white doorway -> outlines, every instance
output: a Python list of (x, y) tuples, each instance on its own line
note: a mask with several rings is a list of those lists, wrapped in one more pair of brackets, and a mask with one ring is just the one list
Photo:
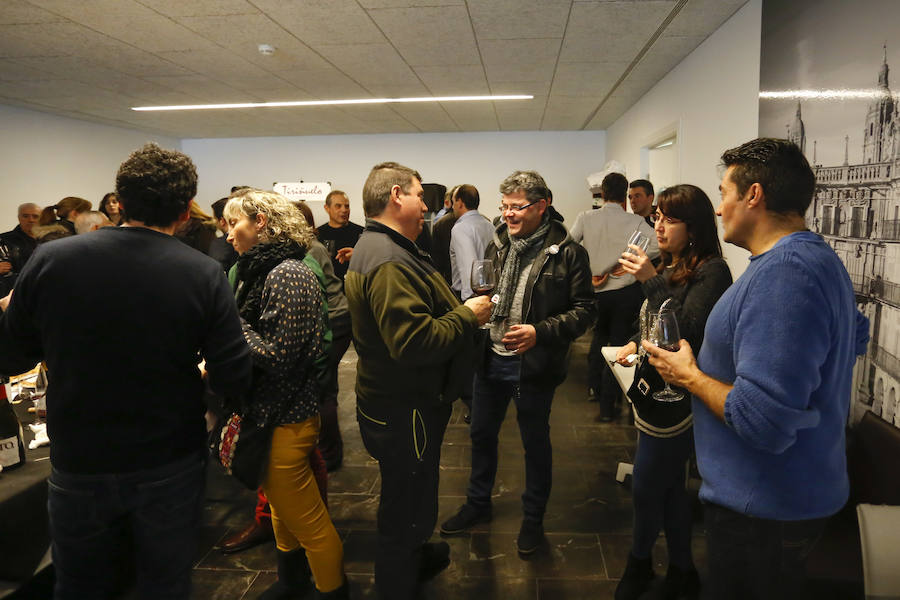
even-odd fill
[(651, 181), (657, 193), (665, 188), (670, 187), (679, 183), (679, 157), (677, 137), (673, 135), (667, 138), (647, 147), (647, 161), (646, 178)]

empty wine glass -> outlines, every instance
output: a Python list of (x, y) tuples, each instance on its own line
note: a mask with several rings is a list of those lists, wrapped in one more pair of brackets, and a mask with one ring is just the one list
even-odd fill
[(650, 242), (650, 238), (645, 234), (639, 230), (635, 230), (630, 234), (624, 253), (636, 254), (634, 250), (629, 246), (634, 245), (640, 247), (642, 251), (646, 252)]
[[(641, 319), (640, 323), (641, 341), (650, 341), (656, 338), (651, 336), (651, 333), (656, 325), (658, 320), (658, 312), (645, 309), (640, 314)], [(640, 343), (639, 345), (639, 355), (642, 357), (646, 355), (646, 351)]]
[(47, 375), (42, 366), (38, 371), (37, 377), (34, 381), (34, 392), (31, 396), (31, 400), (34, 404), (34, 424), (39, 425), (44, 422), (47, 415)]
[[(664, 310), (659, 312), (656, 320), (649, 333), (649, 341), (662, 349), (673, 352), (678, 351), (680, 344), (680, 333), (675, 312), (670, 310)], [(663, 402), (674, 402), (684, 398), (684, 394), (674, 389), (666, 382), (665, 388), (653, 394), (655, 400)]]

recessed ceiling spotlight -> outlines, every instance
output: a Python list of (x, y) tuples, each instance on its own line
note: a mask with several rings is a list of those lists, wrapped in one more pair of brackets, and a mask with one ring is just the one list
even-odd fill
[(265, 56), (270, 56), (274, 54), (276, 50), (274, 46), (267, 44), (259, 44), (258, 49), (259, 53)]
[(356, 105), (402, 103), (445, 102), (500, 101), (509, 100), (528, 100), (533, 99), (533, 95), (495, 95), (493, 96), (456, 96), (434, 97), (382, 98), (372, 98), (333, 100), (263, 102), (245, 103), (193, 105), (149, 106), (131, 107), (136, 111), (168, 111), (191, 110), (235, 109), (252, 108), (295, 107)]

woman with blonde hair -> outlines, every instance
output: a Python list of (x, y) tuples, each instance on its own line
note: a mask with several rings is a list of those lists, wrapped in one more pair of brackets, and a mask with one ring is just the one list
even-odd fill
[(55, 205), (49, 206), (43, 209), (38, 224), (42, 226), (46, 225), (57, 224), (61, 225), (67, 229), (71, 234), (75, 234), (74, 220), (81, 213), (90, 211), (93, 207), (91, 202), (79, 197), (65, 197)]
[(175, 237), (190, 246), (208, 255), (212, 242), (215, 238), (217, 227), (217, 223), (215, 219), (199, 208), (196, 202), (192, 201), (190, 207), (190, 214), (189, 219), (182, 224), (176, 231), (174, 235)]
[(343, 547), (321, 498), (310, 467), (309, 455), (315, 448), (319, 433), (319, 383), (314, 361), (322, 354), (325, 327), (322, 316), (322, 297), (316, 275), (302, 262), (313, 235), (302, 214), (291, 202), (276, 193), (246, 188), (233, 193), (223, 212), (230, 229), (227, 239), (238, 253), (236, 297), (244, 333), (255, 363), (253, 387), (243, 413), (259, 424), (274, 426), (270, 455), (262, 486), (271, 506), (278, 561), (278, 581), (263, 594), (263, 600), (302, 597), (310, 588), (310, 569), (315, 579), (318, 598), (347, 598), (348, 590), (343, 571)]

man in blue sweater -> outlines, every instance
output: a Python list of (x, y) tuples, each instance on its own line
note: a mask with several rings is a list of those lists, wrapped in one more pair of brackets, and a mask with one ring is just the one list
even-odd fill
[(814, 193), (815, 177), (800, 149), (789, 141), (761, 138), (725, 152), (722, 158), (726, 170), (720, 186), (721, 202), (716, 213), (722, 217), (724, 240), (751, 251), (749, 268), (718, 301), (707, 321), (703, 345), (696, 360), (689, 345), (682, 339), (679, 352), (670, 353), (645, 343), (654, 365), (666, 381), (687, 388), (693, 395), (695, 439), (699, 470), (703, 479), (700, 496), (705, 505), (709, 568), (709, 598), (805, 598), (804, 564), (809, 551), (821, 532), (827, 517), (841, 509), (849, 496), (844, 437), (855, 357), (865, 352), (868, 336), (868, 320), (857, 309), (851, 281), (839, 258), (823, 239), (805, 228), (804, 215)]

